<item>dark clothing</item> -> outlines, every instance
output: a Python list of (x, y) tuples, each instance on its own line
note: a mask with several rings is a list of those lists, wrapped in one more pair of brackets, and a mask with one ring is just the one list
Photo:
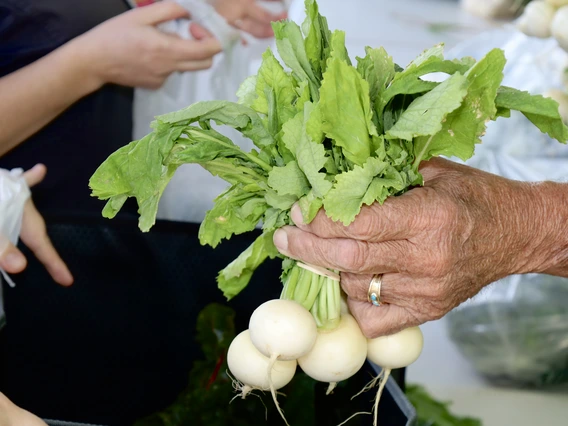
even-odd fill
[[(113, 152), (131, 140), (132, 118), (132, 89), (109, 85), (76, 103), (53, 122), (0, 159), (1, 168), (30, 167), (41, 161), (48, 166), (45, 182), (33, 189), (33, 199), (44, 217), (53, 243), (76, 277), (72, 288), (63, 288), (55, 284), (35, 257), (22, 246), (29, 262), (26, 271), (15, 276), (16, 288), (4, 287), (7, 326), (0, 332), (0, 390), (17, 404), (44, 418), (109, 425), (130, 425), (134, 420), (167, 406), (187, 384), (189, 368), (199, 352), (193, 338), (197, 313), (210, 301), (223, 301), (215, 282), (216, 274), (251, 243), (252, 235), (235, 238), (215, 250), (200, 246), (197, 236), (198, 224), (159, 223), (150, 233), (139, 232), (135, 217), (126, 214), (112, 221), (101, 218), (104, 203), (90, 196), (88, 180), (98, 166)], [(5, 75), (31, 63), (103, 21), (127, 10), (126, 3), (120, 0), (0, 0), (0, 75)], [(254, 306), (279, 294), (279, 262), (267, 266), (272, 273), (256, 276), (257, 284), (235, 302), (247, 305), (237, 308), (244, 328)], [(131, 200), (130, 211), (136, 211)]]
[[(96, 169), (112, 152), (131, 141), (132, 123), (132, 107), (133, 89), (108, 85), (102, 89), (82, 99), (73, 105), (58, 118), (7, 154), (0, 158), (0, 168), (10, 169), (17, 167), (28, 169), (40, 161), (48, 167), (48, 173), (44, 181), (33, 190), (33, 198), (40, 211), (85, 214), (94, 214), (99, 217), (103, 203), (89, 195), (88, 180)], [(121, 0), (78, 1), (74, 0), (0, 0), (0, 78), (37, 60), (60, 46), (104, 21), (127, 10), (127, 4)]]

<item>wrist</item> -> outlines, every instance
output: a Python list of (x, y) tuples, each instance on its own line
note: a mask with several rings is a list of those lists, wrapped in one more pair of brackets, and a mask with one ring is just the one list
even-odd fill
[(525, 227), (523, 231), (525, 242), (525, 259), (518, 272), (523, 273), (541, 273), (568, 277), (568, 184), (547, 181), (538, 183), (528, 183), (524, 185), (527, 196), (525, 200), (527, 206), (520, 211), (526, 215)]
[(92, 46), (88, 43), (88, 39), (84, 35), (72, 40), (60, 48), (59, 52), (61, 61), (65, 62), (63, 69), (68, 73), (67, 78), (71, 85), (75, 85), (81, 96), (87, 95), (101, 88), (106, 82), (98, 69), (98, 65), (99, 61), (96, 56), (96, 46)]

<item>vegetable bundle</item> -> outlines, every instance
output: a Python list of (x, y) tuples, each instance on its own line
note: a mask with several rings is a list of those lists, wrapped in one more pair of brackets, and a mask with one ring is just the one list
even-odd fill
[[(89, 182), (94, 196), (107, 201), (102, 215), (112, 219), (130, 196), (138, 201), (141, 231), (149, 231), (155, 221), (160, 197), (179, 165), (194, 162), (231, 184), (217, 199), (200, 226), (199, 242), (215, 247), (230, 236), (250, 232), (261, 223), (263, 234), (218, 275), (218, 285), (228, 300), (237, 295), (248, 283), (255, 270), (268, 258), (283, 258), (281, 300), (267, 301), (252, 315), (249, 329), (237, 336), (227, 358), (230, 370), (241, 383), (242, 396), (255, 389), (276, 391), (291, 380), (298, 364), (314, 380), (330, 382), (330, 392), (336, 382), (349, 378), (359, 370), (367, 358), (383, 368), (382, 387), (391, 369), (403, 367), (417, 360), (422, 348), (422, 333), (415, 327), (394, 335), (367, 341), (353, 317), (342, 306), (338, 272), (298, 263), (279, 254), (271, 240), (276, 229), (291, 224), (291, 206), (298, 204), (308, 224), (322, 208), (331, 219), (347, 226), (355, 220), (362, 206), (382, 202), (423, 183), (419, 164), (437, 155), (469, 160), (489, 121), (509, 116), (511, 110), (518, 110), (543, 132), (563, 143), (568, 140), (568, 128), (562, 123), (556, 101), (501, 86), (506, 59), (502, 50), (494, 49), (478, 62), (471, 58), (448, 60), (443, 57), (443, 44), (424, 51), (405, 68), (397, 65), (383, 48), (366, 47), (366, 56), (352, 63), (345, 46), (345, 32), (330, 31), (314, 0), (305, 0), (307, 16), (301, 28), (293, 22), (284, 21), (273, 23), (279, 60), (269, 48), (265, 53), (258, 74), (245, 80), (238, 91), (239, 102), (213, 101), (196, 103), (184, 109), (156, 117), (150, 134), (114, 152), (99, 168)], [(254, 142), (256, 148), (247, 153), (214, 128), (214, 124), (232, 127)], [(398, 339), (405, 342), (405, 353), (387, 356)], [(445, 75), (441, 82), (427, 77), (434, 73)]]

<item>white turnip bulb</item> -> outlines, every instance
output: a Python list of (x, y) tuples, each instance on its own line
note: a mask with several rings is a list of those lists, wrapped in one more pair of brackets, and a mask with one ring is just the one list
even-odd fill
[[(229, 347), (227, 355), (227, 361), (228, 367), (233, 376), (243, 385), (241, 390), (243, 398), (254, 389), (265, 391), (270, 390), (270, 383), (267, 375), (270, 359), (258, 351), (252, 343), (250, 337), (249, 330), (245, 330), (236, 336)], [(287, 385), (292, 379), (295, 373), (297, 366), (297, 362), (293, 360), (291, 361), (277, 361), (273, 363), (271, 370), (272, 386), (277, 390)]]
[(359, 371), (366, 361), (367, 355), (367, 340), (361, 331), (357, 322), (351, 315), (344, 313), (337, 327), (331, 330), (319, 330), (315, 343), (310, 352), (298, 359), (298, 363), (302, 370), (310, 377), (318, 381), (329, 383), (328, 393), (330, 393), (338, 382), (348, 379)]
[(254, 310), (249, 322), (249, 328), (251, 340), (254, 345), (261, 353), (270, 358), (274, 357), (279, 360), (292, 360), (300, 358), (311, 350), (316, 340), (317, 332), (317, 326), (314, 318), (310, 312), (297, 302), (289, 300), (276, 299), (265, 302)]

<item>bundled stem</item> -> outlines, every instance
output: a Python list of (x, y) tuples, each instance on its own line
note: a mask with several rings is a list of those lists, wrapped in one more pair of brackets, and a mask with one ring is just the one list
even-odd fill
[(299, 303), (312, 313), (319, 329), (328, 330), (334, 329), (339, 323), (341, 315), (341, 293), (339, 281), (335, 278), (333, 273), (324, 274), (316, 272), (315, 268), (303, 266), (296, 263), (289, 272), (286, 278), (281, 296), (282, 299), (293, 300)]

